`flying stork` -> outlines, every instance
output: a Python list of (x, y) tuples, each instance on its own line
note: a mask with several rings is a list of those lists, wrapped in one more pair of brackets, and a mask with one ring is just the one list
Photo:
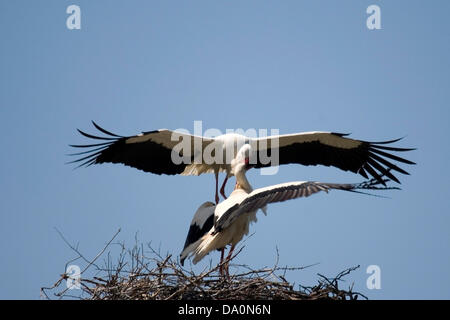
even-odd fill
[[(225, 260), (225, 272), (228, 276), (228, 263), (235, 247), (249, 231), (249, 223), (257, 221), (256, 214), (258, 209), (261, 209), (270, 203), (280, 202), (301, 197), (307, 197), (320, 191), (327, 191), (334, 189), (363, 193), (357, 189), (374, 190), (399, 189), (395, 187), (376, 187), (381, 183), (374, 179), (358, 184), (342, 184), (301, 181), (287, 182), (253, 190), (244, 173), (253, 166), (249, 163), (249, 155), (252, 151), (250, 145), (244, 145), (240, 150), (237, 156), (232, 162), (232, 172), (236, 178), (235, 188), (228, 198), (217, 205), (211, 202), (206, 202), (201, 205), (193, 217), (183, 249), (180, 255), (180, 261), (183, 266), (187, 257), (194, 255), (192, 260), (194, 265), (213, 250), (221, 250), (220, 272), (223, 276), (223, 266)], [(224, 260), (224, 250), (227, 245), (231, 245), (227, 258)], [(381, 177), (384, 183), (389, 180)]]
[[(220, 190), (221, 195), (226, 199), (224, 189), (229, 177), (233, 175), (231, 168), (231, 160), (235, 157), (227, 158), (228, 153), (234, 155), (245, 144), (251, 144), (257, 156), (252, 167), (260, 168), (283, 164), (321, 165), (337, 167), (342, 170), (359, 174), (365, 178), (374, 177), (378, 182), (383, 183), (382, 175), (400, 184), (400, 182), (391, 171), (393, 170), (403, 174), (409, 174), (392, 162), (416, 164), (391, 153), (410, 151), (415, 149), (387, 146), (401, 139), (377, 142), (370, 142), (348, 138), (347, 134), (317, 131), (252, 138), (233, 133), (224, 134), (213, 138), (193, 135), (165, 129), (144, 132), (133, 136), (122, 136), (109, 132), (92, 121), (95, 127), (103, 136), (92, 135), (77, 129), (81, 135), (94, 140), (100, 140), (100, 143), (69, 145), (75, 148), (87, 148), (87, 151), (70, 154), (82, 157), (70, 163), (80, 163), (79, 167), (105, 163), (119, 163), (151, 173), (173, 175), (177, 174), (186, 175), (199, 175), (205, 173), (215, 173), (215, 202), (219, 203), (218, 180), (219, 172), (225, 172), (226, 176)], [(213, 146), (224, 153), (218, 158), (223, 160), (219, 162), (196, 161), (197, 154), (201, 155)], [(184, 160), (179, 163), (175, 163), (172, 157), (176, 147), (181, 140), (188, 141), (191, 148), (190, 152), (185, 153), (177, 151)], [(278, 162), (265, 163), (260, 155), (264, 153), (268, 155), (278, 154)]]

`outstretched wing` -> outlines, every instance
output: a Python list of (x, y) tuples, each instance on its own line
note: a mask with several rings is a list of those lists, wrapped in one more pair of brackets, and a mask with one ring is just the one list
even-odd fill
[[(391, 160), (411, 165), (416, 163), (395, 155), (391, 152), (402, 152), (416, 150), (409, 148), (402, 148), (386, 146), (388, 144), (395, 143), (401, 139), (397, 139), (388, 141), (374, 142), (362, 141), (348, 138), (346, 134), (327, 132), (306, 132), (302, 133), (265, 137), (256, 139), (258, 146), (258, 155), (257, 168), (278, 165), (272, 161), (268, 163), (267, 159), (274, 158), (277, 154), (279, 158), (279, 164), (286, 164), (295, 163), (305, 165), (318, 165), (333, 166), (345, 171), (350, 171), (361, 175), (366, 178), (372, 177), (382, 182), (381, 176), (385, 175), (392, 180), (400, 184), (400, 181), (392, 174), (391, 169), (403, 174), (410, 174), (392, 162)], [(267, 157), (261, 160), (261, 154), (266, 155), (267, 152)]]
[[(380, 183), (374, 179), (369, 181), (357, 184), (341, 184), (301, 181), (284, 183), (257, 189), (248, 194), (241, 202), (228, 209), (214, 224), (214, 232), (218, 232), (229, 227), (240, 215), (260, 209), (270, 203), (281, 202), (302, 197), (307, 197), (318, 192), (323, 191), (328, 192), (328, 190), (333, 189), (358, 192), (357, 190), (376, 190), (399, 189), (394, 187), (376, 187)], [(381, 178), (384, 184), (389, 180)]]
[[(80, 163), (80, 166), (89, 166), (93, 164), (110, 163), (119, 163), (145, 171), (157, 174), (167, 174), (172, 175), (182, 173), (188, 164), (193, 162), (196, 154), (202, 151), (204, 147), (213, 141), (212, 139), (190, 135), (185, 133), (164, 129), (146, 132), (133, 136), (120, 136), (110, 132), (102, 128), (93, 121), (94, 127), (106, 136), (97, 136), (86, 133), (78, 129), (79, 133), (88, 138), (103, 141), (95, 144), (75, 145), (70, 145), (71, 147), (88, 149), (86, 151), (70, 154), (81, 157), (69, 163)], [(187, 151), (188, 154), (182, 154)]]

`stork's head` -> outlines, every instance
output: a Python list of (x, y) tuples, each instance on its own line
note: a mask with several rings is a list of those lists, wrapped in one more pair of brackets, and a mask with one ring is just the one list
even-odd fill
[(240, 149), (237, 154), (235, 158), (231, 161), (231, 173), (235, 175), (236, 173), (237, 172), (242, 171), (244, 172), (253, 167), (254, 165), (250, 164), (250, 157), (252, 153), (252, 147), (248, 144), (244, 144)]

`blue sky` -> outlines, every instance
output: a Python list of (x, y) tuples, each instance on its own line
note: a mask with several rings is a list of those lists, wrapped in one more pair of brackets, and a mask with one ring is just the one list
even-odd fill
[[(449, 1), (116, 1), (55, 1), (1, 1), (0, 6), (0, 36), (2, 43), (0, 54), (0, 110), (2, 155), (0, 159), (0, 225), (2, 261), (0, 265), (0, 299), (38, 299), (40, 287), (54, 283), (73, 254), (55, 231), (55, 226), (88, 257), (93, 257), (120, 227), (122, 231), (117, 239), (132, 248), (136, 233), (141, 242), (150, 242), (163, 251), (176, 255), (181, 251), (192, 215), (200, 204), (213, 198), (213, 175), (195, 177), (157, 176), (119, 165), (104, 165), (75, 170), (67, 162), (68, 145), (87, 142), (74, 129), (94, 132), (91, 120), (116, 133), (126, 135), (162, 128), (193, 130), (193, 120), (202, 120), (204, 129), (275, 128), (284, 133), (318, 130), (352, 133), (352, 137), (377, 141), (406, 136), (397, 146), (419, 148), (406, 156), (419, 164), (405, 168), (412, 174), (401, 178), (403, 190), (390, 193), (390, 200), (345, 193), (338, 191), (270, 206), (268, 217), (261, 216), (237, 261), (256, 268), (274, 264), (278, 247), (281, 265), (297, 266), (320, 263), (309, 269), (288, 274), (288, 280), (307, 285), (315, 284), (318, 273), (332, 276), (350, 266), (362, 266), (347, 278), (355, 283), (355, 288), (373, 299), (418, 298), (450, 298), (450, 225), (447, 163), (449, 156), (448, 142), (450, 55)], [(331, 168), (292, 166), (282, 166), (276, 176), (261, 176), (256, 169), (247, 175), (255, 188), (295, 180), (315, 180), (331, 182), (360, 182), (360, 177)], [(374, 264), (380, 266), (382, 289), (373, 291), (366, 288), (366, 267)], [(368, 30), (366, 8), (373, 3), (381, 7), (381, 30)], [(81, 7), (81, 30), (68, 30), (66, 9), (71, 3)], [(198, 265), (198, 271), (219, 259), (218, 253), (213, 253)]]

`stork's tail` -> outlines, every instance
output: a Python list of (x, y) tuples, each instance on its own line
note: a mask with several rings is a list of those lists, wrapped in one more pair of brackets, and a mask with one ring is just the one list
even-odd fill
[(198, 246), (193, 250), (194, 259), (193, 257), (192, 261), (195, 264), (204, 258), (207, 254), (215, 249), (214, 242), (216, 240), (217, 234), (208, 233), (202, 237), (199, 241), (199, 242)]

